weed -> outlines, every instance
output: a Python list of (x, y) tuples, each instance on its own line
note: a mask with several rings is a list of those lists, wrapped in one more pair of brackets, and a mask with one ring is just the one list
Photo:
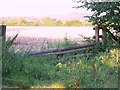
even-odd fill
[[(8, 46), (4, 50), (2, 66), (3, 66), (3, 88), (4, 86), (11, 87), (19, 87), (26, 88), (35, 87), (44, 88), (42, 87), (57, 88), (65, 87), (72, 88), (118, 88), (118, 67), (120, 66), (118, 62), (119, 55), (120, 49), (117, 47), (113, 47), (113, 45), (108, 45), (108, 48), (103, 48), (102, 45), (97, 45), (92, 49), (93, 55), (89, 58), (85, 57), (81, 57), (73, 59), (72, 58), (68, 60), (58, 61), (56, 57), (54, 55), (48, 56), (39, 56), (27, 57), (19, 51), (17, 52), (15, 52), (15, 50), (10, 48), (10, 46), (13, 44), (7, 44)], [(57, 47), (61, 48), (62, 47), (77, 45), (76, 43), (70, 41), (69, 39), (65, 38), (65, 42), (61, 43), (58, 43)], [(71, 53), (69, 55), (73, 54), (75, 53)], [(48, 47), (50, 47), (49, 44)]]

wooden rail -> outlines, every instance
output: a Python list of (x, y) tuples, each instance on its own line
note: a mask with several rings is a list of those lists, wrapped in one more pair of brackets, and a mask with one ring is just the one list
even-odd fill
[(55, 54), (53, 55), (64, 54), (70, 52), (72, 52), (84, 50), (94, 48), (92, 47), (96, 44), (89, 44), (85, 45), (75, 46), (70, 47), (60, 48), (49, 50), (38, 51), (34, 50), (36, 51), (31, 51), (27, 54), (28, 56), (39, 55), (50, 55)]

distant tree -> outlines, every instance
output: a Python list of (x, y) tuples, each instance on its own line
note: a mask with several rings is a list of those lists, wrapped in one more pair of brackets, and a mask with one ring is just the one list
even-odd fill
[(44, 18), (42, 18), (41, 23), (43, 26), (55, 26), (55, 22), (57, 22), (55, 20), (48, 17)]
[(19, 18), (17, 21), (17, 25), (24, 26), (28, 25), (27, 24), (27, 21), (23, 18)]
[(72, 26), (72, 25), (71, 21), (66, 21), (64, 25), (67, 26)]
[(9, 26), (16, 25), (17, 23), (17, 22), (16, 18), (7, 18), (9, 19), (5, 20), (5, 24)]
[(81, 24), (82, 23), (78, 20), (73, 20), (69, 21), (66, 21), (65, 24), (67, 26), (80, 26)]
[(56, 26), (63, 26), (64, 25), (62, 21), (56, 21)]
[[(22, 17), (8, 17), (4, 19), (4, 23), (9, 26), (91, 26), (91, 24), (86, 21), (84, 22), (78, 21), (80, 20), (76, 20), (62, 21), (58, 20), (50, 18), (51, 17), (41, 18), (43, 19), (37, 18), (38, 19), (34, 18), (36, 19), (32, 18), (34, 19)], [(1, 18), (0, 18), (1, 20), (3, 19)]]

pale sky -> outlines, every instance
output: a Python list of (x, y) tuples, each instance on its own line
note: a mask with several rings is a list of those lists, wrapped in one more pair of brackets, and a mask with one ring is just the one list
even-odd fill
[(32, 16), (37, 17), (44, 16), (57, 15), (61, 16), (59, 15), (68, 15), (72, 13), (81, 13), (85, 12), (84, 13), (87, 11), (83, 9), (79, 9), (71, 8), (77, 4), (73, 2), (75, 0), (0, 0), (0, 17), (13, 16), (22, 16), (26, 17), (29, 16), (27, 17)]

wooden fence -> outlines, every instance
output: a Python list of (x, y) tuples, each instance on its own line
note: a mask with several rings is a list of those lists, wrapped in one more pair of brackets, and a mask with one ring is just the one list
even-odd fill
[(83, 51), (84, 50), (93, 48), (94, 44), (87, 44), (87, 45), (73, 46), (61, 48), (54, 49), (48, 50), (44, 50), (40, 51), (42, 50), (38, 51), (40, 50), (36, 51), (35, 49), (35, 51), (31, 51), (27, 54), (28, 56), (39, 55), (61, 55), (67, 53), (79, 51)]
[[(85, 50), (93, 48), (93, 46), (96, 44), (87, 44), (89, 45), (84, 45), (76, 46), (68, 47), (55, 49), (49, 50), (38, 51), (34, 50), (36, 51), (31, 51), (27, 53), (27, 56), (40, 55), (50, 55), (54, 54), (55, 55), (59, 55), (64, 54), (70, 52), (74, 52), (78, 51)], [(106, 42), (106, 29), (103, 27), (102, 27), (96, 26), (98, 27), (94, 27), (93, 30), (95, 30), (95, 37), (94, 37), (97, 44), (99, 42), (99, 38), (102, 37), (102, 42), (105, 46)], [(5, 25), (1, 25), (0, 28), (1, 33), (3, 42), (6, 40), (6, 26)], [(102, 36), (99, 35), (99, 30), (102, 29)], [(77, 54), (76, 56), (78, 56)]]
[[(39, 55), (53, 55), (51, 54), (57, 55), (66, 54), (64, 53), (72, 52), (81, 51), (93, 48), (93, 46), (96, 44), (86, 44), (88, 45), (84, 45), (69, 47), (61, 48), (49, 50), (37, 51), (30, 51), (28, 54), (28, 56)], [(95, 36), (94, 36), (96, 43), (99, 43), (101, 41), (98, 39), (102, 38), (102, 44), (105, 45), (106, 45), (106, 29), (103, 27), (96, 26), (98, 27), (94, 27), (93, 30), (95, 30)], [(99, 30), (102, 29), (102, 35), (99, 35)], [(85, 54), (85, 53), (81, 55), (83, 56), (87, 54)], [(82, 56), (80, 55), (74, 55), (77, 56)]]

